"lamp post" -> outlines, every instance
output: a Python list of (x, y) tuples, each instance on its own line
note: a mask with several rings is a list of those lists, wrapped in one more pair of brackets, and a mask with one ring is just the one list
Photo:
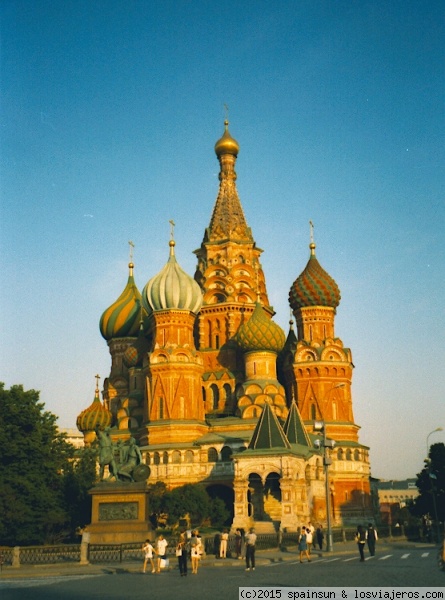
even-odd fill
[(426, 455), (428, 460), (429, 454), (429, 437), (433, 434), (437, 432), (443, 431), (443, 428), (441, 427), (437, 427), (437, 428), (429, 433), (426, 439), (426, 444), (427, 453)]
[(443, 431), (443, 427), (439, 427), (434, 430), (428, 434), (426, 443), (427, 449), (427, 456), (426, 460), (428, 467), (429, 477), (430, 481), (433, 504), (434, 517), (436, 528), (436, 534), (438, 544), (440, 541), (440, 530), (438, 518), (436, 501), (434, 480), (436, 479), (436, 475), (431, 472), (431, 461), (429, 457), (429, 437), (433, 434), (437, 432)]
[(327, 544), (326, 549), (329, 553), (333, 551), (333, 540), (331, 524), (331, 508), (329, 480), (329, 466), (333, 463), (328, 452), (328, 448), (333, 449), (335, 445), (335, 441), (326, 439), (326, 426), (324, 421), (314, 421), (314, 431), (319, 431), (323, 433), (323, 439), (321, 443), (320, 440), (316, 440), (315, 444), (316, 448), (322, 446), (323, 450), (323, 461), (325, 473), (325, 488), (326, 502), (327, 524)]

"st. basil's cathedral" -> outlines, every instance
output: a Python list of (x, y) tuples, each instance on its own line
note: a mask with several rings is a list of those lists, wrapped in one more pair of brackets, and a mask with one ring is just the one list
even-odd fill
[[(130, 260), (128, 282), (118, 299), (101, 315), (100, 331), (110, 350), (111, 366), (100, 400), (98, 387), (93, 403), (77, 417), (77, 425), (89, 445), (96, 437), (96, 429), (107, 429), (117, 448), (134, 437), (139, 447), (147, 479), (138, 486), (162, 481), (170, 489), (189, 483), (201, 483), (211, 497), (221, 497), (230, 511), (232, 528), (256, 526), (257, 531), (295, 530), (306, 522), (326, 523), (325, 462), (316, 423), (323, 422), (325, 439), (336, 442), (329, 454), (329, 497), (333, 525), (362, 522), (371, 516), (369, 448), (359, 443), (358, 426), (354, 421), (351, 388), (353, 366), (351, 352), (335, 334), (335, 317), (341, 294), (335, 280), (320, 266), (312, 238), (307, 265), (290, 286), (289, 303), (294, 319), (287, 335), (274, 321), (260, 258), (262, 253), (248, 227), (237, 190), (235, 166), (240, 144), (230, 135), (226, 120), (224, 134), (214, 145), (220, 168), (218, 193), (211, 217), (196, 255), (197, 265), (194, 277), (183, 271), (176, 258), (173, 223), (167, 262), (161, 271), (147, 282), (141, 293), (134, 282), (134, 264)], [(125, 505), (126, 493), (120, 489), (115, 505)]]

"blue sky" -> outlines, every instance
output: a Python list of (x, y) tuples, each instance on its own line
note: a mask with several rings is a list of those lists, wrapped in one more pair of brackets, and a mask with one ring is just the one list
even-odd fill
[[(336, 280), (343, 296), (336, 317), (336, 334), (352, 350), (354, 363), (353, 395), (355, 420), (361, 427), (360, 440), (371, 447), (372, 475), (394, 479), (413, 476), (422, 468), (428, 433), (445, 423), (445, 309), (445, 175), (445, 24), (443, 3), (436, 1), (245, 1), (231, 4), (206, 1), (85, 1), (5, 0), (1, 5), (1, 151), (0, 380), (39, 390), (47, 408), (59, 416), (59, 425), (74, 428), (76, 417), (94, 399), (95, 375), (108, 376), (110, 365), (108, 349), (97, 328), (101, 314), (121, 293), (128, 276), (128, 240), (134, 241), (135, 280), (140, 289), (168, 260), (169, 218), (176, 221), (177, 261), (192, 275), (195, 269), (193, 250), (200, 246), (218, 191), (218, 163), (212, 147), (223, 132), (224, 104), (229, 106), (230, 131), (240, 144), (237, 186), (246, 216), (262, 256), (270, 300), (277, 313), (275, 319), (287, 332), (289, 319), (288, 290), (308, 262), (309, 220), (314, 221), (318, 260)], [(445, 431), (430, 436), (430, 443), (445, 441)]]

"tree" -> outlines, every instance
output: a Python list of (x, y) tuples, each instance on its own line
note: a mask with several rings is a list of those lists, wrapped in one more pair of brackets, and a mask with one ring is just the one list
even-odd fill
[(39, 402), (39, 392), (33, 390), (25, 391), (21, 385), (12, 386), (9, 391), (4, 389), (4, 384), (0, 382), (0, 538), (5, 545), (39, 544), (51, 541), (66, 527), (69, 521), (65, 503), (63, 474), (71, 469), (70, 462), (74, 455), (74, 449), (57, 430), (56, 423), (57, 418), (51, 413), (44, 410), (44, 404)]
[(419, 495), (415, 500), (410, 509), (413, 515), (420, 517), (429, 515), (433, 519), (437, 516), (438, 520), (443, 523), (445, 520), (445, 444), (441, 443), (431, 445), (428, 459), (425, 460), (425, 466), (417, 476), (416, 485), (419, 491)]
[(69, 529), (72, 536), (75, 531), (91, 522), (91, 497), (88, 491), (95, 483), (97, 476), (96, 472), (97, 462), (97, 448), (87, 447), (76, 450), (75, 460), (71, 461), (64, 474), (63, 480), (65, 509), (68, 515), (69, 521)]
[(218, 498), (213, 499), (209, 497), (204, 487), (198, 484), (189, 484), (167, 491), (164, 483), (159, 483), (149, 486), (150, 498), (150, 511), (156, 515), (156, 522), (159, 522), (161, 515), (166, 515), (166, 521), (168, 525), (175, 525), (183, 518), (188, 515), (193, 526), (200, 526), (204, 522), (209, 520), (213, 525), (221, 526), (227, 518), (229, 514), (223, 501)]

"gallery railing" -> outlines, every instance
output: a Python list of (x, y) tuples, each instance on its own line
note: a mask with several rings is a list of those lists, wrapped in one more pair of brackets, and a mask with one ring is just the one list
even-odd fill
[[(81, 561), (81, 544), (64, 544), (63, 545), (43, 546), (0, 547), (0, 565), (11, 566), (74, 563)], [(122, 563), (142, 560), (142, 541), (138, 543), (116, 544), (89, 544), (87, 555), (89, 563)], [(284, 550), (298, 543), (298, 532), (279, 532), (275, 534), (258, 534), (256, 545), (258, 550), (278, 548)], [(378, 531), (379, 539), (391, 539), (404, 538), (414, 541), (427, 541), (422, 538), (422, 532), (419, 527), (407, 528), (401, 527), (379, 526)], [(354, 540), (356, 528), (333, 529), (333, 539), (334, 545)], [(215, 554), (215, 539), (214, 535), (203, 536), (205, 553), (210, 556)], [(235, 556), (235, 536), (229, 535), (228, 556)], [(167, 553), (173, 558), (175, 549), (175, 536), (165, 536), (171, 538)]]

